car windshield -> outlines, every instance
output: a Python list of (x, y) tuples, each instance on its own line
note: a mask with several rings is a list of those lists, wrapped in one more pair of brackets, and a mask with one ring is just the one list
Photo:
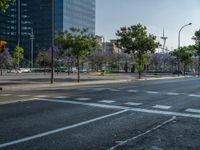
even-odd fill
[(0, 150), (200, 150), (200, 39), (200, 0), (0, 0)]

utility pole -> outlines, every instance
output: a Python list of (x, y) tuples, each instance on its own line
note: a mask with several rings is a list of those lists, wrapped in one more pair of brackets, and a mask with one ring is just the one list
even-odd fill
[[(20, 47), (21, 39), (21, 0), (18, 0), (17, 3), (17, 11), (18, 9), (17, 14), (17, 46)], [(19, 62), (20, 64), (19, 59), (19, 53), (18, 56), (18, 70), (19, 68)]]
[(52, 0), (52, 36), (51, 51), (51, 84), (55, 83), (54, 82), (54, 43), (55, 29), (55, 0)]
[(34, 63), (33, 58), (33, 44), (34, 38), (33, 29), (32, 27), (30, 36), (31, 44), (31, 70), (33, 67), (33, 61)]

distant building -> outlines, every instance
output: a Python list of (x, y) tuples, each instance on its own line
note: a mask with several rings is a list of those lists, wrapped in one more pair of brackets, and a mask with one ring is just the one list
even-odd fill
[[(52, 40), (52, 0), (16, 0), (11, 6), (6, 13), (0, 12), (0, 39), (7, 41), (7, 47), (12, 51), (17, 44), (21, 45), (25, 50), (25, 58), (30, 59), (31, 40), (30, 39), (31, 30), (33, 29), (34, 37), (34, 55), (36, 56), (39, 50), (43, 49), (47, 49), (50, 47)], [(66, 30), (72, 27), (83, 28), (88, 28), (90, 33), (95, 34), (95, 0), (55, 0), (55, 34)]]

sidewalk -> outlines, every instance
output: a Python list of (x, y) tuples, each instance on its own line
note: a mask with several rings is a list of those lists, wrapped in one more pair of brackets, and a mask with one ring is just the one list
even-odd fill
[[(76, 78), (77, 78), (75, 74), (68, 76), (65, 74), (61, 74), (55, 75), (55, 80), (54, 84), (50, 84), (50, 74), (45, 75), (43, 74), (7, 74), (3, 76), (0, 76), (0, 91), (2, 90), (4, 91), (27, 90), (43, 88), (47, 88), (66, 87), (78, 86), (91, 85), (110, 84), (115, 83), (124, 83), (138, 80), (138, 75), (136, 74), (124, 73), (120, 73), (118, 74), (114, 74), (107, 76), (98, 76), (83, 74), (81, 77), (81, 81), (82, 82), (78, 83)], [(180, 76), (180, 77), (172, 75), (147, 75), (142, 79), (139, 80), (155, 80), (170, 79), (185, 78), (187, 77)]]

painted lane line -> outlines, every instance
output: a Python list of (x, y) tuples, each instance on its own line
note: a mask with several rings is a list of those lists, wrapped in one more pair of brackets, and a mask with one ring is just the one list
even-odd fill
[(61, 99), (67, 99), (71, 97), (67, 96), (56, 96), (58, 97), (54, 97), (52, 98)]
[(175, 119), (176, 121), (176, 117), (174, 115), (173, 117), (156, 126), (149, 130), (147, 130), (147, 131), (140, 134), (136, 136), (130, 138), (123, 141), (118, 141), (116, 145), (110, 148), (109, 150), (113, 150), (117, 149), (117, 148), (122, 146), (128, 143), (129, 142), (133, 141), (139, 138), (151, 133), (156, 130), (157, 130), (166, 125), (174, 121)]
[(11, 94), (3, 94), (1, 95), (0, 96), (6, 97), (9, 96), (13, 95)]
[(146, 93), (151, 94), (159, 94), (159, 92), (153, 91), (146, 91)]
[(98, 101), (102, 103), (106, 103), (110, 104), (115, 102), (117, 101), (109, 100), (100, 100), (102, 101)]
[(126, 107), (122, 106), (110, 105), (95, 103), (79, 102), (70, 101), (66, 100), (54, 100), (46, 99), (42, 99), (42, 101), (45, 101), (57, 103), (62, 103), (71, 104), (87, 106), (102, 108), (107, 109), (119, 109), (132, 111), (137, 112), (153, 114), (163, 115), (170, 116), (189, 117), (187, 118), (196, 118), (200, 119), (200, 115), (194, 114), (184, 113), (174, 112), (158, 110), (148, 109), (136, 108)]
[(200, 99), (200, 95), (192, 94), (188, 95), (190, 97), (199, 97)]
[(45, 99), (41, 99), (39, 100), (44, 101), (56, 103), (64, 103), (68, 104), (81, 105), (86, 106), (97, 107), (107, 109), (116, 109), (121, 110), (119, 109), (124, 109), (126, 110), (131, 108), (123, 106), (110, 105), (95, 103), (81, 102), (76, 101), (62, 100), (57, 100)]
[(89, 120), (85, 121), (75, 124), (60, 128), (46, 132), (38, 134), (28, 137), (20, 139), (6, 143), (2, 144), (0, 144), (0, 148), (4, 148), (12, 145), (18, 144), (32, 140), (36, 139), (50, 135), (58, 133), (64, 131), (78, 127), (92, 123), (100, 120), (108, 118), (124, 113), (128, 111), (129, 110), (123, 110), (121, 111), (120, 111), (110, 114), (99, 117)]
[(29, 97), (31, 95), (16, 95), (19, 97)]
[(99, 91), (110, 90), (112, 88), (94, 88), (91, 90), (95, 91)]
[(179, 96), (181, 94), (179, 93), (169, 92), (165, 94), (168, 94), (166, 95), (175, 96)]
[(154, 108), (161, 109), (165, 109), (166, 110), (171, 108), (171, 106), (161, 105), (156, 105), (152, 107)]
[(125, 105), (135, 106), (139, 106), (143, 104), (141, 103), (130, 102), (126, 102), (128, 103), (125, 103)]
[(128, 90), (127, 92), (132, 93), (136, 93), (140, 91), (136, 90)]
[(82, 101), (88, 101), (92, 99), (90, 98), (75, 98), (75, 100)]
[(186, 109), (186, 112), (199, 113), (200, 113), (200, 109), (192, 109), (188, 108), (190, 109)]
[(46, 95), (38, 95), (33, 97), (40, 98), (48, 98), (50, 96)]

